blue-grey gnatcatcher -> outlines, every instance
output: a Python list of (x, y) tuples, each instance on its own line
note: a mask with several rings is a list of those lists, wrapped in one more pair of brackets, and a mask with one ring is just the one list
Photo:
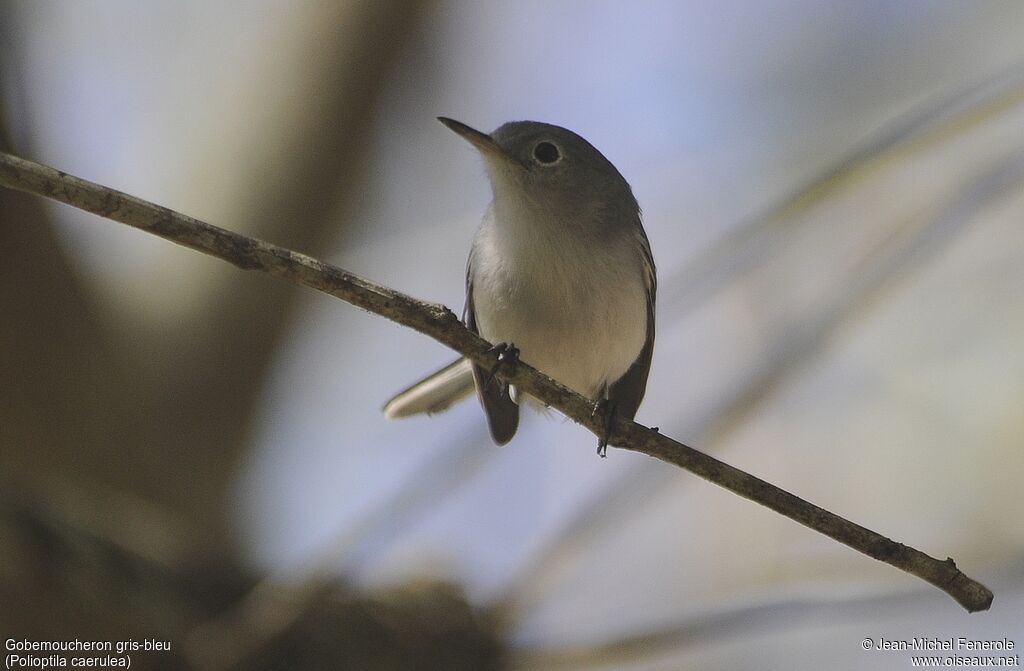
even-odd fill
[[(494, 196), (474, 240), (467, 267), (465, 323), (489, 342), (508, 348), (514, 345), (526, 363), (598, 403), (602, 409), (632, 420), (644, 396), (654, 346), (656, 274), (649, 243), (641, 223), (640, 209), (628, 183), (611, 163), (585, 139), (563, 127), (528, 121), (506, 123), (489, 135), (443, 116), (438, 120), (472, 144), (483, 156)], [(502, 446), (514, 436), (520, 416), (516, 388), (504, 385), (487, 371), (462, 358), (396, 395), (384, 408), (388, 418), (443, 411), (476, 389), (495, 442)], [(601, 455), (605, 441), (598, 442)]]

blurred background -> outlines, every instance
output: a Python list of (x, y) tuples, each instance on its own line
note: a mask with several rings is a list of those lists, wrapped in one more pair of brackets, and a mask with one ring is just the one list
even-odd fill
[(114, 223), (15, 192), (0, 190), (0, 626), (5, 639), (170, 640), (171, 652), (134, 655), (135, 668), (905, 669), (911, 653), (861, 650), (864, 638), (960, 637), (1024, 641), (1024, 44), (1021, 2), (756, 0), (675, 2), (264, 2), (0, 1), (0, 147), (213, 223), (316, 256), (423, 299), (462, 309), (465, 254), (490, 192), (480, 159), (433, 118), (445, 114), (487, 131), (516, 118), (568, 126), (589, 139), (628, 177), (640, 202), (659, 271), (658, 337), (647, 399), (637, 419), (850, 519), (940, 558), (950, 556), (997, 595), (991, 611), (970, 615), (940, 591), (677, 469), (622, 450), (596, 459), (593, 436), (560, 417), (529, 414), (511, 445), (495, 449), (475, 400), (439, 416), (388, 422), (379, 411), (386, 398), (454, 357), (429, 339), (319, 294), (234, 267)]

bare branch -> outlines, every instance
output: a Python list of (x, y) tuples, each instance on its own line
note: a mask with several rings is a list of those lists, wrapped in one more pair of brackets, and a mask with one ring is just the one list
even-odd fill
[[(302, 254), (257, 239), (239, 235), (125, 194), (11, 155), (0, 153), (0, 184), (50, 198), (154, 234), (181, 245), (223, 259), (243, 269), (262, 271), (321, 291), (420, 332), (489, 368), (497, 363), (490, 344), (468, 330), (447, 307), (418, 300)], [(874, 558), (911, 573), (945, 591), (970, 612), (989, 609), (993, 596), (990, 590), (959, 571), (952, 559), (941, 561), (849, 521), (758, 478), (638, 424), (617, 418), (610, 431), (610, 444), (625, 449), (640, 452), (678, 466), (771, 509)], [(499, 376), (597, 434), (602, 430), (592, 402), (523, 363), (511, 369), (503, 365), (498, 371)]]

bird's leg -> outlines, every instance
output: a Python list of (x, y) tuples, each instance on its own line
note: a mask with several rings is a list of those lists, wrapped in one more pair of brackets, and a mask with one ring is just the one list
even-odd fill
[(601, 425), (601, 429), (598, 438), (597, 454), (602, 458), (606, 458), (608, 441), (610, 434), (616, 411), (616, 402), (603, 396), (595, 405), (591, 416), (597, 417)]

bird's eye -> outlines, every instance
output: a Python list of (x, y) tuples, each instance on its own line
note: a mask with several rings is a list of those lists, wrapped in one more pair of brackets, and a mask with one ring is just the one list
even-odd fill
[(549, 142), (543, 141), (534, 146), (533, 155), (536, 160), (541, 163), (550, 165), (558, 161), (561, 157), (559, 150), (555, 145)]

